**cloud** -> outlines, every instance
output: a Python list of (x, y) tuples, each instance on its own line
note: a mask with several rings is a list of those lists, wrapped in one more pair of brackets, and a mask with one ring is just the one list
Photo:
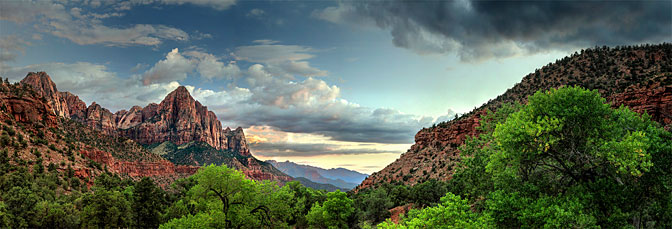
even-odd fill
[(260, 18), (266, 14), (264, 10), (255, 8), (255, 9), (250, 10), (246, 15), (246, 17), (253, 18)]
[(5, 64), (7, 62), (15, 61), (18, 56), (25, 53), (25, 46), (31, 45), (31, 43), (19, 38), (19, 37), (12, 35), (0, 37), (0, 67), (6, 67)]
[(298, 75), (311, 77), (328, 75), (327, 71), (322, 70), (312, 67), (306, 60), (311, 59), (315, 56), (312, 53), (316, 51), (309, 47), (294, 45), (282, 45), (276, 44), (278, 41), (266, 40), (257, 40), (252, 43), (256, 43), (259, 45), (243, 46), (239, 47), (235, 50), (234, 55), (236, 59), (251, 62), (266, 64), (269, 72), (273, 73), (275, 75), (286, 75), (289, 79), (293, 75)]
[(456, 53), (465, 61), (504, 57), (553, 50), (562, 50), (599, 45), (621, 45), (669, 41), (672, 36), (672, 3), (668, 1), (628, 1), (608, 2), (590, 1), (586, 2), (566, 1), (461, 1), (341, 1), (338, 6), (330, 7), (313, 12), (313, 16), (335, 23), (375, 26), (390, 31), (394, 45), (412, 50), (422, 54), (431, 54)]
[(234, 60), (227, 63), (222, 62), (219, 57), (217, 57), (212, 54), (207, 53), (199, 51), (189, 51), (184, 54), (186, 55), (195, 58), (198, 63), (196, 69), (200, 74), (203, 77), (207, 79), (219, 78), (224, 79), (231, 79), (240, 75), (241, 71)]
[(289, 61), (299, 61), (313, 58), (315, 56), (309, 53), (314, 51), (312, 48), (303, 46), (293, 45), (282, 45), (272, 44), (267, 40), (257, 40), (256, 42), (265, 44), (238, 47), (234, 53), (239, 60), (243, 60), (251, 62), (264, 63), (279, 63)]
[(71, 15), (66, 12), (64, 5), (48, 1), (4, 1), (0, 10), (0, 20), (12, 21), (18, 23), (26, 23), (35, 20), (40, 17), (44, 17), (48, 19), (59, 20), (71, 20)]
[(292, 143), (253, 143), (249, 145), (256, 155), (270, 157), (275, 157), (298, 156), (304, 157), (330, 155), (352, 155), (369, 154), (392, 153), (398, 153), (400, 152), (384, 151), (373, 149), (367, 149), (363, 148), (357, 149), (343, 149), (340, 145), (326, 144), (319, 144), (302, 143), (298, 144)]
[(143, 74), (142, 79), (143, 84), (147, 85), (155, 83), (162, 83), (174, 81), (180, 81), (186, 79), (188, 73), (192, 72), (195, 66), (194, 61), (187, 58), (180, 54), (178, 49), (176, 48), (169, 52), (166, 56), (166, 58), (156, 63), (153, 67)]
[[(222, 62), (220, 58), (212, 54), (196, 50), (190, 50), (183, 53), (179, 53), (179, 49), (175, 48), (166, 55), (165, 59), (159, 61), (139, 77), (144, 85), (156, 83), (163, 83), (175, 81), (182, 81), (195, 71), (199, 73), (202, 78), (209, 79), (232, 79), (240, 75), (241, 71), (234, 60), (227, 63)], [(139, 65), (133, 68), (136, 70), (145, 66)]]
[[(78, 7), (68, 7), (58, 2), (44, 1), (7, 1), (0, 9), (0, 20), (6, 20), (21, 23), (36, 22), (35, 27), (40, 31), (49, 33), (55, 36), (68, 39), (77, 44), (83, 45), (100, 44), (112, 46), (125, 46), (140, 45), (155, 46), (160, 44), (165, 40), (187, 41), (190, 37), (187, 33), (179, 29), (173, 27), (162, 25), (134, 24), (136, 25), (112, 27), (104, 25), (101, 20), (112, 17), (120, 17), (124, 15), (123, 13), (115, 12), (100, 13), (90, 12)], [(93, 6), (97, 5), (92, 2)], [(108, 4), (107, 0), (104, 4)]]
[(334, 85), (329, 85), (324, 81), (310, 77), (300, 81), (292, 81), (282, 77), (276, 77), (267, 71), (264, 65), (256, 64), (249, 67), (246, 73), (246, 79), (249, 87), (245, 94), (237, 99), (235, 103), (215, 103), (209, 105), (226, 125), (240, 125), (244, 127), (257, 126), (271, 126), (280, 131), (295, 133), (306, 133), (326, 136), (333, 140), (344, 141), (389, 143), (408, 143), (413, 141), (414, 134), (421, 128), (432, 124), (433, 118), (406, 114), (390, 109), (374, 109), (360, 106), (340, 98), (340, 88)]
[[(236, 0), (157, 0), (156, 3), (160, 3), (170, 5), (177, 5), (190, 4), (198, 6), (207, 7), (209, 7), (216, 10), (225, 10), (236, 4)], [(151, 1), (147, 1), (141, 0), (143, 1), (135, 1), (138, 2), (153, 2)]]

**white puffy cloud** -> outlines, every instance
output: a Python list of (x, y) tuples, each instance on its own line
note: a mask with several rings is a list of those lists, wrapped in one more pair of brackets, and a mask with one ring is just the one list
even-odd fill
[(241, 71), (234, 60), (227, 63), (222, 62), (220, 58), (215, 56), (215, 55), (199, 51), (186, 51), (185, 55), (195, 58), (198, 63), (196, 69), (203, 78), (210, 79), (217, 78), (230, 79), (240, 75)]
[(143, 74), (140, 77), (143, 84), (147, 85), (155, 83), (162, 83), (174, 81), (181, 81), (185, 79), (192, 73), (197, 72), (205, 79), (231, 79), (240, 75), (241, 71), (234, 61), (226, 63), (222, 62), (220, 58), (212, 54), (196, 50), (192, 50), (180, 53), (179, 49), (175, 48), (166, 55), (165, 59), (159, 61)]
[(169, 52), (166, 56), (166, 58), (156, 63), (153, 67), (143, 74), (142, 79), (142, 83), (145, 85), (156, 83), (161, 83), (174, 81), (178, 81), (186, 79), (187, 75), (192, 72), (195, 66), (195, 61), (187, 58), (180, 54), (178, 49), (176, 48)]

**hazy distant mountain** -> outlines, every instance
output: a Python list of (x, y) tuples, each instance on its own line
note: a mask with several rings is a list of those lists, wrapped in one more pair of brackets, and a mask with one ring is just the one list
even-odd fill
[(303, 177), (313, 182), (333, 185), (344, 190), (348, 190), (354, 188), (369, 175), (365, 174), (343, 168), (324, 169), (322, 168), (306, 165), (297, 164), (289, 161), (279, 162), (270, 159), (268, 162), (284, 173), (296, 178)]
[(299, 182), (303, 185), (310, 188), (314, 189), (318, 189), (325, 190), (329, 192), (332, 192), (336, 190), (340, 190), (344, 191), (344, 189), (342, 188), (337, 187), (331, 184), (326, 184), (314, 182), (306, 178), (302, 177), (294, 177), (294, 180)]

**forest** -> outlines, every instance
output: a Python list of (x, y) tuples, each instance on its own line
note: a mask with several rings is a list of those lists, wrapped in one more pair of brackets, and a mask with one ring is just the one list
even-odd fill
[[(528, 98), (527, 104), (509, 103), (481, 118), (478, 136), (469, 138), (460, 148), (461, 158), (451, 179), (447, 182), (434, 180), (411, 186), (388, 184), (355, 192), (328, 192), (308, 188), (295, 181), (280, 185), (273, 182), (249, 180), (242, 172), (220, 165), (205, 166), (192, 176), (178, 180), (167, 187), (161, 187), (149, 177), (138, 180), (125, 179), (111, 173), (105, 173), (95, 178), (93, 186), (89, 187), (75, 178), (72, 169), (58, 171), (53, 163), (43, 168), (42, 163), (17, 163), (7, 149), (0, 150), (0, 227), (9, 228), (288, 228), (537, 228), (545, 227), (604, 228), (630, 227), (672, 228), (672, 135), (647, 115), (634, 112), (623, 106), (614, 109), (597, 91), (574, 86), (536, 92)], [(412, 203), (413, 208), (396, 223), (389, 219), (391, 208)], [(10, 141), (14, 131), (5, 126), (0, 141)], [(38, 160), (41, 152), (33, 151)]]

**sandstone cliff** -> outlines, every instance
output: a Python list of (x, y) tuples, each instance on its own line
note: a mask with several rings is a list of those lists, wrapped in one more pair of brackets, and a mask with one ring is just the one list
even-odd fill
[(431, 179), (450, 180), (454, 166), (459, 159), (459, 147), (468, 136), (477, 135), (476, 128), (479, 124), (480, 117), (488, 110), (494, 111), (503, 104), (516, 101), (524, 103), (527, 97), (537, 91), (568, 85), (579, 85), (589, 89), (596, 89), (615, 107), (624, 105), (635, 111), (642, 113), (646, 112), (669, 130), (672, 125), (672, 44), (660, 44), (662, 45), (610, 48), (606, 47), (585, 50), (547, 65), (524, 77), (522, 81), (503, 94), (455, 120), (443, 123), (431, 128), (424, 128), (415, 135), (415, 144), (395, 161), (382, 170), (371, 175), (358, 186), (356, 190), (375, 186), (379, 183), (397, 181), (410, 185), (416, 184)]

